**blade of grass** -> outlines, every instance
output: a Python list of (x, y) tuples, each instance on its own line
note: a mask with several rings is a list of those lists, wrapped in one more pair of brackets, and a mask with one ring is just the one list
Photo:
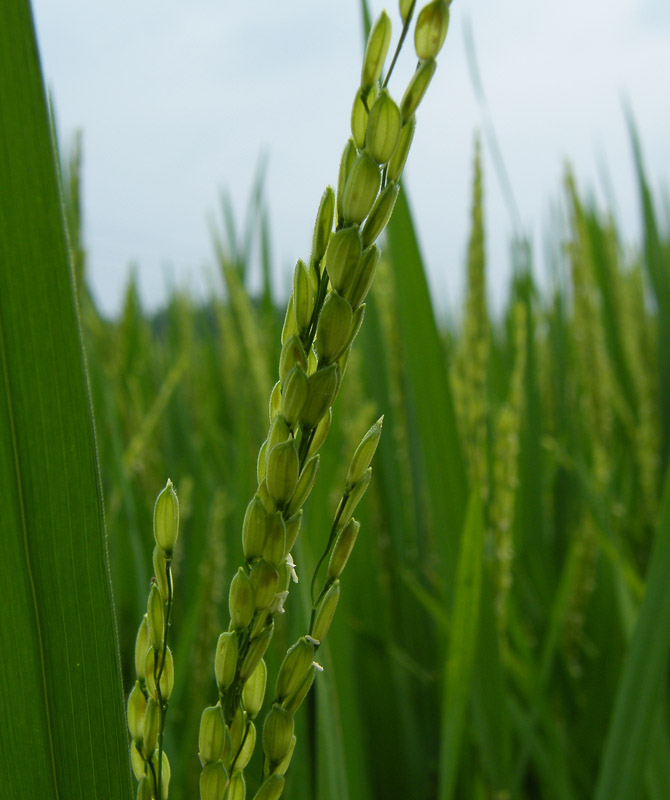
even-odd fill
[(458, 544), (458, 535), (465, 516), (466, 478), (446, 368), (446, 359), (434, 314), (422, 260), (406, 195), (401, 189), (388, 229), (388, 249), (396, 286), (396, 312), (406, 370), (408, 401), (411, 406), (411, 424), (416, 434), (410, 438), (417, 443), (423, 457), (425, 480), (429, 502), (430, 520), (434, 529), (447, 591), (452, 584)]
[(443, 708), (441, 732), (438, 800), (449, 800), (454, 796), (459, 760), (464, 733), (465, 713), (469, 700), (478, 635), (480, 601), (481, 597), (483, 549), (483, 518), (479, 491), (476, 487), (470, 494), (466, 518), (461, 538), (451, 619), (451, 632), (444, 675)]
[(53, 145), (29, 4), (23, 0), (7, 0), (0, 5), (0, 290), (0, 504), (3, 508), (0, 623), (0, 718), (0, 795), (4, 798), (130, 797), (130, 777), (120, 675), (92, 417)]
[(507, 694), (505, 678), (502, 666), (495, 615), (492, 575), (485, 569), (482, 580), (481, 610), (477, 648), (474, 666), (473, 704), (474, 720), (474, 731), (479, 743), (481, 762), (494, 796), (504, 796), (510, 785), (510, 762), (511, 740), (506, 698)]
[(649, 794), (650, 800), (663, 800), (670, 797), (670, 733), (667, 726), (668, 712), (668, 699), (666, 691), (663, 701), (656, 710), (656, 718), (650, 744), (650, 751), (646, 768), (646, 783)]
[(654, 715), (665, 676), (670, 650), (670, 584), (667, 579), (670, 569), (670, 470), (666, 476), (663, 505), (657, 530), (657, 535), (648, 573), (647, 587), (632, 636), (629, 653), (621, 676), (603, 755), (595, 795), (596, 800), (631, 800), (640, 796), (642, 778), (649, 750), (649, 742), (653, 727)]
[(652, 196), (645, 172), (640, 141), (632, 117), (632, 111), (628, 110), (627, 116), (635, 163), (642, 214), (644, 241), (644, 262), (658, 309), (658, 356), (661, 432), (661, 469), (665, 470), (670, 449), (670, 272), (664, 261), (663, 247), (660, 238)]

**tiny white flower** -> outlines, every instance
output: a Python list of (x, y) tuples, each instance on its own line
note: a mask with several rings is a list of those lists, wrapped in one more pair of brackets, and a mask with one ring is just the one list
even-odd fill
[(291, 579), (294, 583), (298, 583), (299, 581), (295, 567), (296, 566), (294, 562), (291, 554), (289, 553), (286, 558), (286, 564), (290, 572)]
[(287, 597), (288, 597), (288, 591), (284, 591), (276, 594), (272, 605), (270, 608), (270, 613), (275, 614), (281, 614), (285, 613), (284, 607), (283, 607)]

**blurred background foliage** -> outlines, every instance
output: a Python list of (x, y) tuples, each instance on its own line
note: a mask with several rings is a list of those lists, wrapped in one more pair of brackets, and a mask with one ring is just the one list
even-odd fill
[[(633, 246), (622, 243), (613, 214), (595, 205), (569, 168), (551, 238), (552, 280), (548, 289), (537, 287), (530, 244), (521, 238), (511, 243), (512, 281), (500, 315), (488, 310), (484, 189), (479, 145), (474, 156), (471, 235), (465, 264), (444, 267), (467, 270), (467, 293), (460, 316), (446, 324), (435, 316), (407, 201), (402, 195), (388, 233), (383, 260), (349, 366), (295, 556), (300, 581), (277, 625), (268, 660), (272, 680), (287, 646), (307, 629), (309, 579), (330, 527), (351, 454), (365, 431), (382, 412), (386, 420), (370, 489), (360, 508), (361, 534), (343, 580), (340, 606), (328, 641), (319, 654), (325, 669), (298, 720), (298, 742), (285, 793), (290, 798), (511, 798), (670, 798), (670, 741), (667, 666), (669, 635), (660, 609), (670, 608), (670, 583), (667, 578), (670, 511), (661, 505), (670, 443), (670, 239), (667, 219), (660, 219), (646, 179), (638, 141), (630, 126), (641, 202), (643, 239)], [(212, 659), (218, 635), (226, 623), (228, 583), (242, 560), (240, 535), (243, 513), (255, 487), (256, 456), (268, 427), (268, 397), (276, 376), (286, 292), (275, 294), (261, 173), (242, 226), (226, 201), (212, 242), (225, 291), (198, 305), (177, 287), (161, 312), (146, 314), (131, 280), (119, 319), (102, 318), (86, 287), (86, 244), (80, 205), (81, 143), (78, 139), (65, 160), (63, 182), (93, 400), (125, 690), (131, 689), (134, 637), (145, 606), (151, 567), (153, 501), (169, 476), (180, 494), (182, 530), (176, 554), (172, 632), (176, 681), (169, 712), (166, 747), (172, 766), (171, 798), (195, 797), (199, 772), (197, 733), (201, 710), (216, 699)], [(249, 287), (253, 263), (261, 262), (262, 290), (252, 294)]]

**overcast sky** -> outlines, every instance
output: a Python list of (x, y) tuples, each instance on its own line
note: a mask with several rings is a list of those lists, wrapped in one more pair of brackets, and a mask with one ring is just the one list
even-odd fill
[[(324, 186), (336, 182), (339, 158), (349, 132), (350, 108), (359, 81), (362, 46), (359, 0), (257, 0), (253, 3), (207, 0), (121, 0), (104, 4), (81, 0), (33, 0), (43, 67), (55, 104), (61, 141), (67, 144), (78, 127), (84, 135), (84, 215), (91, 281), (96, 298), (107, 313), (117, 311), (131, 262), (137, 265), (141, 293), (148, 308), (161, 304), (170, 280), (201, 294), (215, 277), (209, 225), (220, 220), (220, 191), (227, 189), (241, 224), (261, 155), (267, 155), (266, 192), (270, 214), (276, 287), (284, 290), (296, 258), (308, 256), (314, 217)], [(580, 185), (602, 198), (605, 166), (615, 194), (619, 222), (630, 239), (639, 231), (637, 200), (622, 99), (626, 97), (635, 115), (652, 184), (659, 191), (670, 177), (670, 2), (666, 0), (517, 0), (509, 2), (455, 0), (446, 45), (438, 60), (438, 71), (418, 113), (417, 132), (405, 177), (435, 298), (441, 310), (459, 307), (467, 239), (473, 134), (483, 121), (467, 70), (463, 30), (468, 23), (473, 31), (482, 80), (523, 223), (541, 263), (552, 203), (557, 203), (565, 162), (572, 162)], [(490, 278), (494, 302), (503, 299), (509, 274), (508, 244), (513, 227), (485, 150), (485, 196)], [(390, 90), (399, 101), (413, 67), (411, 40), (404, 61), (391, 80)], [(398, 35), (397, 1), (370, 3), (374, 14), (387, 6)]]

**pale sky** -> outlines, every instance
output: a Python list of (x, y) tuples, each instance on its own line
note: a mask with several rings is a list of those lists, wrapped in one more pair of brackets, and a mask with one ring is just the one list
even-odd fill
[[(83, 129), (85, 233), (93, 291), (104, 312), (117, 311), (131, 262), (137, 265), (140, 291), (148, 309), (163, 303), (170, 281), (201, 295), (221, 280), (215, 271), (209, 224), (220, 219), (219, 191), (229, 191), (241, 227), (260, 157), (267, 155), (266, 194), (270, 215), (276, 287), (284, 292), (297, 257), (308, 258), (314, 216), (324, 187), (336, 183), (340, 155), (349, 133), (350, 108), (359, 82), (362, 46), (359, 0), (257, 0), (253, 3), (207, 0), (120, 0), (106, 4), (80, 0), (32, 0), (46, 80), (54, 99), (61, 142), (67, 143), (76, 129)], [(605, 166), (614, 191), (619, 222), (629, 239), (639, 234), (639, 213), (622, 98), (630, 102), (642, 141), (649, 176), (659, 196), (670, 175), (670, 2), (666, 0), (517, 0), (513, 2), (455, 0), (451, 7), (451, 24), (435, 77), (417, 115), (417, 133), (406, 171), (406, 182), (436, 303), (440, 310), (460, 308), (468, 228), (473, 135), (483, 122), (467, 70), (464, 40), (465, 23), (471, 24), (484, 86), (524, 228), (531, 235), (538, 264), (542, 264), (551, 206), (557, 204), (565, 162), (571, 160), (580, 186), (604, 198), (602, 177)], [(508, 244), (513, 229), (488, 153), (485, 149), (485, 200), (491, 295), (498, 305), (504, 297), (509, 276)], [(399, 102), (414, 65), (412, 40), (406, 42), (406, 57), (394, 74), (389, 89)], [(373, 16), (387, 7), (397, 36), (401, 31), (396, 2), (372, 1)]]

